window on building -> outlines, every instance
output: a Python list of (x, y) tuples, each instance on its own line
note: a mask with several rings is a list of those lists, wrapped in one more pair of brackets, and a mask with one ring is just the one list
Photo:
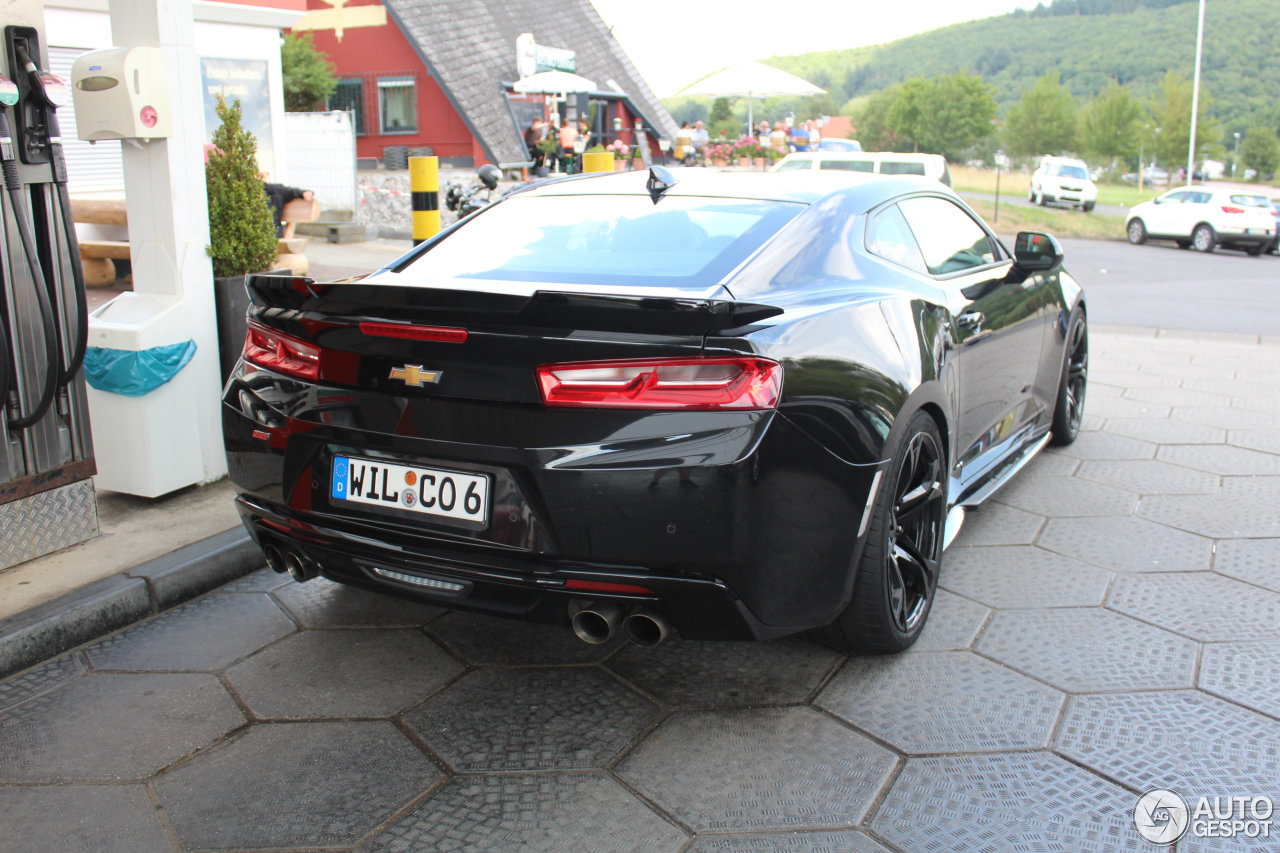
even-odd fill
[(328, 110), (344, 110), (353, 112), (355, 131), (357, 135), (364, 135), (366, 131), (365, 126), (365, 114), (363, 96), (363, 85), (360, 78), (348, 78), (339, 80), (336, 90), (328, 99), (327, 106)]
[(379, 79), (377, 83), (379, 98), (380, 132), (384, 134), (405, 134), (417, 132), (415, 82), (412, 78)]

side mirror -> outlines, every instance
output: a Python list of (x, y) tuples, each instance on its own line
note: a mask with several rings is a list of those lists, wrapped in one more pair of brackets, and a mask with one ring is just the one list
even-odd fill
[(1055, 270), (1061, 266), (1064, 258), (1064, 252), (1059, 242), (1051, 235), (1040, 232), (1022, 231), (1017, 234), (1015, 242), (1015, 267), (1024, 272), (1045, 272)]

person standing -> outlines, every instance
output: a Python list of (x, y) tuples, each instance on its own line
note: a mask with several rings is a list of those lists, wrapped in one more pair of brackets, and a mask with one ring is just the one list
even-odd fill
[(546, 126), (541, 118), (535, 118), (525, 132), (524, 136), (529, 158), (533, 163), (533, 169), (541, 168), (544, 164), (545, 155), (539, 146), (545, 134)]
[(574, 143), (578, 134), (573, 122), (567, 119), (563, 121), (559, 132), (560, 158), (560, 170), (566, 174), (571, 174), (573, 170), (574, 150)]

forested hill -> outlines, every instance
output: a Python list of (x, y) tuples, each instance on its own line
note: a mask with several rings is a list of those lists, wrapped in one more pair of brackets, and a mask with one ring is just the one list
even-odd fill
[[(969, 70), (993, 86), (1002, 113), (1039, 77), (1050, 71), (1060, 71), (1062, 84), (1082, 103), (1114, 79), (1129, 86), (1135, 96), (1145, 99), (1169, 70), (1181, 72), (1190, 81), (1194, 70), (1198, 2), (1181, 0), (1057, 0), (1047, 6), (939, 29), (886, 45), (770, 58), (766, 63), (788, 70), (830, 91), (832, 106), (847, 114), (849, 100), (865, 96), (908, 78)], [(1207, 4), (1202, 85), (1211, 102), (1211, 114), (1220, 120), (1227, 134), (1256, 126), (1280, 128), (1280, 2), (1276, 0), (1212, 0)]]

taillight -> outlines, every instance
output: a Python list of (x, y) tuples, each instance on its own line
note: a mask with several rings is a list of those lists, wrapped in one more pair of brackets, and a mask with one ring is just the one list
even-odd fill
[(1241, 214), (1245, 213), (1245, 209), (1239, 207), (1229, 206), (1222, 206), (1222, 212), (1229, 214)]
[(320, 347), (253, 322), (249, 322), (243, 353), (245, 360), (264, 368), (301, 379), (315, 380), (319, 379), (319, 367)]
[(390, 323), (362, 322), (358, 325), (361, 332), (367, 336), (385, 337), (414, 340), (459, 343), (465, 342), (468, 337), (468, 331), (462, 328), (440, 327)]
[(597, 408), (692, 409), (771, 409), (777, 406), (782, 380), (782, 366), (776, 362), (754, 357), (725, 358), (655, 359), (551, 364), (539, 366), (535, 374), (546, 405)]

